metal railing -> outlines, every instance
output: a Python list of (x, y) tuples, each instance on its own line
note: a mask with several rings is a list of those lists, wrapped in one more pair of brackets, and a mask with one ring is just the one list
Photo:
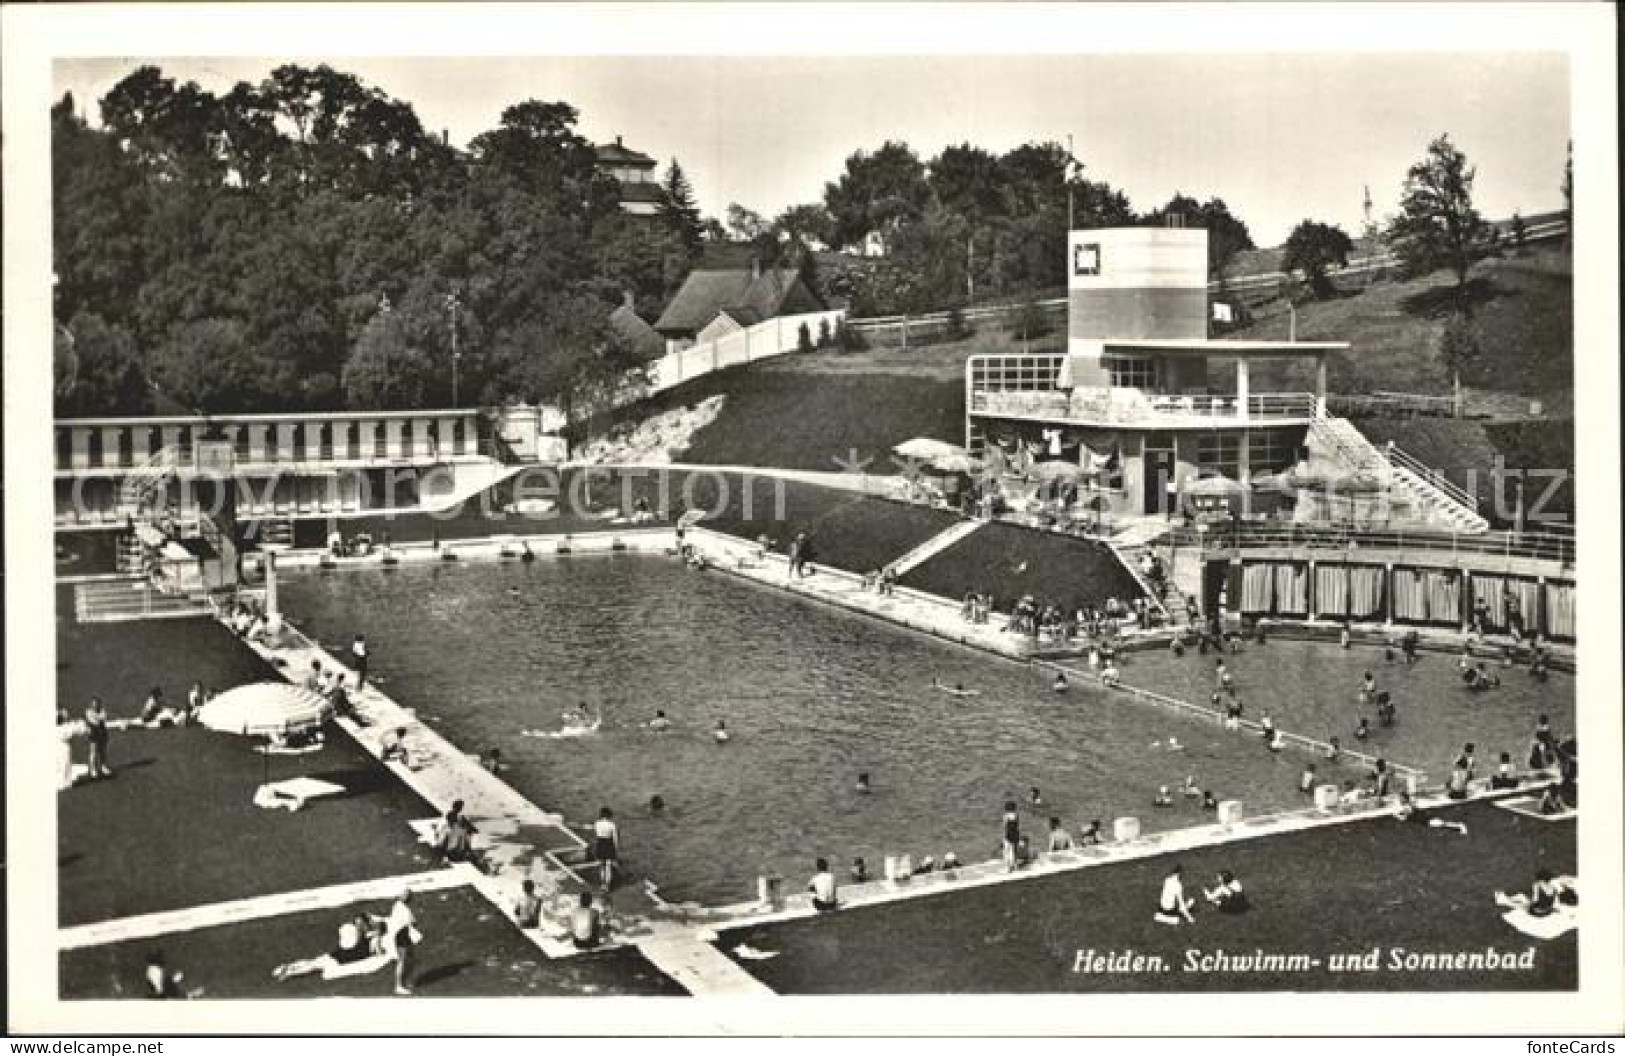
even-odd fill
[(1408, 471), (1475, 515), (1478, 508), (1477, 499), (1443, 475), (1440, 471), (1416, 458), (1389, 440), (1381, 451), (1392, 465)]
[(1242, 551), (1250, 549), (1296, 549), (1345, 552), (1352, 550), (1417, 551), (1553, 561), (1568, 567), (1574, 565), (1576, 542), (1572, 529), (1521, 533), (1494, 531), (1469, 533), (1365, 528), (1332, 525), (1307, 527), (1294, 524), (1282, 525), (1242, 521), (1209, 525), (1204, 530), (1183, 526), (1173, 527), (1161, 538), (1175, 545), (1196, 547), (1204, 551)]
[(1311, 419), (1316, 411), (1317, 399), (1310, 393), (1274, 393), (1249, 395), (1244, 402), (1240, 397), (1204, 394), (1150, 394), (1134, 388), (1088, 387), (1064, 391), (989, 391), (972, 389), (968, 406), (973, 413), (1035, 418), (1152, 425), (1194, 418), (1240, 421), (1256, 419)]

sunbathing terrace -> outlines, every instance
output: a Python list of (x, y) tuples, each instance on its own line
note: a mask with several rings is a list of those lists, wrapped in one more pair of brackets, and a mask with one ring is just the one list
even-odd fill
[[(201, 806), (210, 811), (220, 808), (226, 816), (218, 825), (226, 829), (239, 830), (239, 838), (254, 832), (259, 853), (246, 855), (242, 861), (274, 861), (265, 874), (239, 888), (237, 876), (229, 865), (187, 871), (187, 875), (220, 885), (217, 889), (192, 892), (186, 889), (192, 881), (177, 885), (163, 880), (150, 881), (157, 887), (165, 890), (158, 898), (129, 896), (115, 906), (91, 906), (81, 911), (76, 919), (90, 924), (109, 918), (116, 919), (173, 908), (179, 902), (184, 909), (187, 904), (212, 904), (258, 890), (276, 896), (278, 888), (286, 889), (296, 885), (325, 889), (362, 879), (371, 879), (418, 875), (427, 872), (422, 861), (414, 858), (416, 845), (403, 839), (403, 846), (387, 854), (375, 857), (372, 852), (357, 852), (355, 863), (345, 862), (346, 867), (355, 864), (366, 866), (359, 871), (370, 875), (361, 877), (331, 864), (312, 876), (280, 874), (278, 870), (293, 869), (301, 872), (310, 855), (304, 852), (304, 833), (315, 832), (332, 809), (350, 802), (348, 778), (337, 782), (346, 786), (347, 793), (342, 801), (317, 803), (310, 811), (288, 816), (274, 815), (275, 822), (287, 820), (299, 823), (294, 830), (285, 830), (280, 840), (264, 841), (257, 832), (269, 819), (246, 805), (255, 778), (242, 776), (253, 769), (253, 757), (243, 745), (236, 745), (235, 773), (218, 772), (210, 781), (211, 789), (220, 791), (218, 795), (191, 798), (207, 800), (201, 804), (188, 803), (188, 811)], [(670, 977), (648, 967), (649, 960), (627, 959), (628, 953), (596, 955), (559, 962), (525, 953), (523, 945), (517, 947), (498, 947), (514, 949), (514, 959), (493, 974), (483, 971), (492, 967), (491, 958), (479, 962), (479, 968), (463, 964), (448, 952), (454, 964), (461, 964), (454, 972), (444, 973), (424, 983), (425, 994), (461, 992), (502, 993), (546, 991), (551, 986), (566, 990), (577, 986), (577, 992), (594, 992), (592, 988), (600, 988), (605, 992), (631, 992), (641, 987), (657, 989), (671, 986)], [(63, 956), (64, 993), (105, 994), (115, 992), (120, 980), (129, 980), (119, 966), (136, 962), (159, 941), (179, 968), (184, 954), (193, 951), (199, 966), (219, 965), (222, 979), (231, 979), (230, 983), (222, 982), (219, 993), (249, 993), (262, 986), (265, 992), (292, 993), (290, 989), (273, 989), (267, 975), (263, 983), (251, 977), (243, 966), (232, 967), (232, 960), (223, 951), (233, 948), (234, 936), (250, 934), (236, 929), (259, 928), (263, 934), (267, 925), (244, 919), (241, 923), (221, 923), (168, 934), (161, 939), (151, 936), (76, 948)], [(690, 973), (684, 987), (702, 992), (709, 986), (736, 986), (732, 976), (695, 950), (712, 945), (704, 940), (713, 933), (725, 936), (722, 946), (736, 950), (737, 933), (727, 930), (733, 924), (750, 926), (751, 921), (762, 921), (766, 931), (747, 933), (756, 937), (751, 945), (791, 951), (783, 963), (787, 966), (798, 958), (792, 956), (796, 941), (792, 936), (808, 934), (806, 930), (832, 926), (827, 922), (809, 922), (804, 925), (783, 925), (791, 931), (775, 932), (770, 922), (777, 919), (795, 918), (808, 912), (802, 899), (792, 896), (783, 910), (764, 913), (761, 905), (749, 902), (703, 914), (681, 911), (675, 913), (676, 923), (689, 940), (671, 939), (670, 931), (644, 936), (641, 941), (647, 957), (649, 949), (655, 950), (672, 973), (680, 975), (686, 970)], [(908, 591), (895, 599), (882, 600), (861, 589), (856, 576), (841, 575), (837, 567), (829, 567), (810, 580), (796, 585), (797, 593), (849, 609), (854, 608), (893, 622), (926, 630), (944, 637), (957, 638), (969, 644), (990, 645), (1016, 655), (1023, 655), (1027, 650), (1010, 635), (968, 627), (958, 620), (957, 605), (940, 602), (932, 603)], [(887, 903), (901, 899), (911, 902), (923, 894), (934, 896), (929, 901), (916, 903), (924, 908), (939, 898), (953, 900), (952, 905), (943, 902), (941, 906), (955, 920), (965, 919), (968, 923), (962, 928), (957, 925), (948, 931), (948, 936), (962, 936), (965, 943), (974, 943), (978, 925), (975, 921), (985, 919), (987, 913), (1005, 913), (994, 908), (1007, 902), (1002, 892), (1009, 887), (997, 873), (968, 868), (961, 873), (963, 891), (939, 877), (934, 881), (921, 880), (907, 884), (876, 884), (875, 890), (849, 889), (845, 894), (855, 907), (866, 902)], [(1124, 855), (1133, 860), (1165, 853), (1172, 849), (1210, 844), (1223, 849), (1243, 832), (1260, 835), (1276, 831), (1268, 823), (1244, 830), (1214, 830), (1184, 837), (1174, 843), (1160, 842), (1164, 837), (1145, 837), (1138, 841), (1129, 841), (1116, 851), (1099, 856), (1079, 851), (1068, 861), (1058, 861), (1040, 866), (1035, 872), (1062, 874), (1040, 882), (1050, 884), (1070, 884), (1070, 890), (1080, 890), (1075, 883), (1071, 885), (1066, 874), (1081, 868), (1090, 869), (1092, 878), (1103, 865), (1107, 868), (1106, 876), (1112, 877), (1114, 887), (1119, 876), (1124, 898), (1144, 898), (1141, 881), (1126, 865), (1110, 865)], [(183, 744), (178, 738), (203, 735), (204, 731), (187, 731), (132, 732), (125, 748), (115, 741), (115, 766), (120, 765), (119, 752), (133, 745), (138, 764), (116, 781), (72, 790), (63, 796), (64, 810), (82, 803), (92, 807), (87, 813), (88, 817), (64, 815), (62, 829), (65, 839), (74, 831), (104, 837), (106, 832), (128, 832), (133, 834), (142, 831), (139, 824), (102, 829), (98, 817), (105, 808), (108, 793), (120, 789), (129, 791), (134, 782), (121, 778), (145, 776), (142, 771), (149, 769), (156, 778), (161, 763), (160, 748)], [(808, 982), (808, 975), (787, 972), (775, 975), (772, 968), (776, 960), (763, 961), (760, 967), (748, 965), (772, 985), (789, 992), (845, 988), (847, 979), (851, 981), (850, 989), (909, 989), (915, 987), (909, 980), (928, 980), (942, 978), (940, 974), (944, 967), (933, 957), (926, 958), (923, 964), (918, 956), (910, 956), (904, 964), (895, 953), (888, 959), (877, 954), (876, 966), (885, 965), (890, 984), (864, 980), (864, 976), (836, 975), (818, 983)], [(726, 569), (732, 564), (732, 572), (754, 577), (783, 590), (782, 564), (769, 557), (764, 568), (738, 567), (742, 558), (747, 566), (755, 559), (750, 546), (728, 540), (727, 536), (696, 532), (691, 538), (704, 540), (703, 545), (716, 559), (718, 567)], [(1530, 860), (1548, 860), (1545, 856), (1556, 855), (1550, 861), (1561, 862), (1565, 854), (1572, 856), (1572, 823), (1541, 823), (1540, 827), (1520, 831), (1515, 841), (1521, 846), (1527, 846)], [(1519, 986), (1535, 987), (1571, 985), (1564, 965), (1573, 963), (1572, 946), (1564, 947), (1564, 940), (1557, 940), (1557, 944), (1541, 947), (1541, 967), (1536, 978), (1520, 977)], [(1348, 831), (1382, 832), (1390, 823), (1378, 820), (1364, 821), (1359, 813), (1330, 812), (1318, 815), (1316, 820), (1333, 823), (1326, 837), (1331, 843), (1317, 844), (1321, 828), (1313, 827), (1301, 836), (1308, 847), (1325, 850), (1338, 845), (1332, 834)], [(286, 905), (287, 910), (302, 910), (299, 914), (285, 918), (309, 930), (301, 934), (307, 941), (301, 942), (298, 953), (309, 954), (325, 947), (330, 940), (334, 917), (319, 912), (303, 911), (306, 901), (291, 898)], [(129, 684), (144, 685), (149, 678), (155, 681), (177, 677), (171, 658), (177, 655), (187, 656), (189, 665), (199, 663), (185, 647), (176, 645), (179, 639), (171, 639), (168, 644), (148, 642), (141, 647), (138, 654), (153, 658), (146, 663), (160, 665), (164, 673), (160, 675), (155, 667), (147, 667), (148, 674), (137, 675)], [(418, 813), (423, 819), (432, 816), (444, 803), (436, 800), (431, 804), (408, 797), (404, 800), (411, 806), (392, 805), (379, 800), (375, 820), (368, 822), (350, 821), (347, 825), (383, 823), (383, 828), (400, 831), (409, 814)], [(888, 909), (856, 909), (852, 917), (881, 915), (866, 928), (878, 937), (893, 936), (901, 939), (911, 934), (903, 924), (894, 926), (891, 921), (921, 920), (919, 913), (901, 915), (901, 906)], [(1023, 989), (1028, 985), (1021, 974), (1006, 975), (1006, 970), (996, 964), (986, 964), (981, 983), (969, 988), (990, 990)], [(466, 791), (469, 775), (461, 772), (469, 769), (468, 760), (454, 751), (439, 753), (447, 766), (447, 780), (454, 783), (445, 787)], [(126, 631), (139, 637), (161, 632), (155, 624), (134, 624), (119, 628), (103, 627), (76, 627), (64, 622), (63, 633), (87, 635)], [(369, 989), (366, 981), (348, 981), (342, 986), (328, 990), (319, 982), (300, 983), (304, 993), (347, 992), (383, 993), (388, 985), (374, 980), (377, 988)], [(1434, 899), (1444, 897), (1443, 893), (1416, 885), (1408, 894), (1421, 918), (1447, 903)], [(831, 556), (844, 563), (860, 568), (870, 567), (870, 557), (856, 541), (862, 534), (854, 532), (852, 548), (831, 547)], [(58, 697), (67, 705), (77, 707), (87, 692), (97, 691), (64, 676)], [(1412, 876), (1425, 875), (1430, 867), (1426, 863), (1427, 856), (1418, 854), (1412, 849), (1396, 852), (1405, 868), (1400, 872)], [(447, 917), (431, 926), (445, 926), (447, 933), (459, 931), (458, 904), (464, 907), (480, 905), (479, 901), (459, 903), (450, 895), (446, 895)], [(63, 870), (88, 866), (90, 857), (83, 846), (65, 845), (62, 855)], [(230, 654), (241, 649), (222, 635), (210, 640), (206, 638), (196, 655)], [(296, 674), (308, 655), (300, 646), (285, 655), (272, 655), (272, 663), (279, 659), (288, 664), (290, 673)], [(1485, 928), (1507, 936), (1516, 936), (1491, 913), (1483, 919), (1473, 916), (1472, 926)], [(577, 552), (601, 546), (607, 549), (614, 544), (612, 539), (591, 541), (585, 536), (578, 536), (572, 542), (571, 549)], [(115, 715), (131, 713), (139, 702), (129, 699), (127, 690), (124, 696), (108, 693), (109, 700), (118, 701), (114, 708)], [(439, 561), (444, 557), (429, 545), (403, 547), (403, 553), (410, 552), (416, 557)], [(1315, 886), (1313, 878), (1294, 875), (1290, 889), (1299, 893), (1295, 897), (1305, 897)], [(208, 775), (210, 767), (194, 765), (192, 757), (197, 754), (189, 743), (182, 754), (188, 759), (186, 780), (190, 780), (192, 770)], [(479, 546), (472, 542), (456, 544), (456, 549), (465, 559), (476, 560), (481, 556)], [(1508, 877), (1505, 886), (1514, 887), (1524, 883), (1527, 875), (1520, 865), (1515, 876), (1510, 864), (1504, 864)], [(587, 964), (615, 965), (605, 970), (608, 980), (583, 977)], [(84, 655), (89, 639), (64, 644), (63, 656)], [(225, 670), (219, 674), (206, 676), (227, 684), (246, 676), (244, 672)], [(846, 517), (874, 516), (868, 509), (862, 515), (852, 512), (860, 506), (851, 506), (839, 517), (829, 519), (826, 524), (840, 523)], [(166, 850), (177, 857), (195, 855), (195, 849), (189, 846), (170, 845)], [(1485, 984), (1483, 978), (1475, 976), (1470, 980), (1446, 981), (1443, 985), (1477, 986)], [(386, 709), (381, 714), (395, 714), (387, 710), (394, 704), (386, 699), (366, 702), (366, 706)], [(144, 801), (151, 810), (152, 799), (142, 800), (138, 791), (131, 798), (131, 809), (139, 811)], [(1472, 906), (1452, 899), (1448, 904), (1462, 907), (1458, 912), (1465, 923)], [(1347, 922), (1347, 935), (1363, 934), (1359, 929), (1364, 926), (1357, 919)], [(761, 935), (786, 935), (783, 946), (763, 940)], [(623, 545), (630, 542), (632, 535), (629, 529), (611, 529), (612, 533), (620, 534)], [(177, 794), (172, 786), (167, 795), (160, 789), (156, 798), (170, 803)], [(69, 924), (67, 914), (72, 901), (64, 887), (64, 925)], [(356, 754), (353, 759), (361, 765), (363, 773), (375, 773), (375, 766), (369, 768), (361, 756)], [(1262, 865), (1248, 868), (1247, 877), (1265, 874), (1267, 869)], [(437, 795), (428, 785), (420, 783), (417, 795)], [(558, 540), (554, 536), (554, 546), (539, 543), (539, 551), (545, 554), (556, 548)], [(757, 526), (752, 524), (745, 528), (734, 529), (747, 539), (755, 535), (748, 530)], [(1372, 979), (1371, 985), (1398, 985), (1391, 979)], [(519, 843), (524, 843), (528, 836), (522, 831), (506, 833), (508, 837), (517, 836)], [(136, 870), (146, 870), (149, 877), (159, 877), (165, 874), (137, 865)], [(1018, 888), (1027, 886), (1027, 873), (1018, 874)], [(1072, 985), (1071, 980), (1054, 983), (1055, 989), (1065, 989)], [(392, 781), (375, 777), (371, 780), (380, 780), (386, 789), (396, 787)], [(176, 776), (172, 765), (161, 768), (174, 781)], [(632, 919), (644, 910), (635, 905), (627, 916)], [(528, 943), (532, 950), (542, 950), (543, 945), (533, 939)], [(1252, 846), (1266, 849), (1277, 836)], [(1428, 833), (1442, 841), (1453, 835), (1449, 833)], [(1301, 825), (1301, 821), (1278, 823), (1289, 829)], [(1160, 985), (1159, 981), (1141, 980), (1141, 987)], [(376, 571), (361, 570), (354, 574), (366, 576), (380, 574)], [(487, 915), (492, 912), (488, 900), (479, 912)], [(343, 747), (344, 738), (336, 738), (332, 750)], [(1031, 984), (1036, 990), (1049, 987), (1048, 982)], [(357, 743), (365, 750), (368, 743), (364, 734)], [(283, 853), (272, 855), (265, 853), (280, 846)], [(966, 861), (974, 861), (979, 855), (964, 854)], [(492, 559), (499, 546), (487, 547)], [(1090, 879), (1091, 890), (1099, 885), (1101, 881)], [(202, 913), (198, 920), (217, 920)], [(628, 920), (635, 932), (638, 928), (636, 920)], [(118, 665), (97, 665), (103, 671)], [(367, 787), (367, 781), (358, 781), (357, 788)], [(931, 988), (932, 982), (926, 981), (919, 988)], [(183, 687), (171, 684), (171, 693)], [(334, 773), (343, 770), (343, 766), (333, 766)], [(299, 848), (297, 853), (285, 853), (293, 847)], [(938, 916), (939, 931), (945, 918)], [(202, 977), (195, 968), (194, 975), (202, 982)], [(477, 891), (477, 884), (464, 885)], [(792, 881), (790, 887), (793, 892), (798, 885)], [(90, 796), (100, 797), (93, 805)], [(917, 944), (904, 949), (921, 949)], [(974, 970), (967, 965), (960, 965), (967, 971)], [(127, 683), (121, 678), (117, 685), (122, 686)], [(239, 839), (238, 846), (249, 847)], [(59, 608), (66, 600), (59, 597)], [(98, 846), (93, 838), (88, 845)], [(1434, 844), (1444, 849), (1449, 844)], [(405, 779), (405, 775), (395, 774), (397, 778)], [(342, 753), (334, 759), (342, 761)], [(1367, 830), (1367, 826), (1383, 827)], [(665, 949), (657, 944), (665, 941)], [(741, 964), (749, 959), (741, 956)], [(290, 554), (289, 560), (299, 556)], [(448, 891), (460, 890), (452, 886)], [(670, 948), (674, 941), (677, 949)], [(502, 955), (494, 954), (498, 961)], [(437, 990), (443, 983), (446, 988)], [(1485, 899), (1489, 889), (1486, 884)]]

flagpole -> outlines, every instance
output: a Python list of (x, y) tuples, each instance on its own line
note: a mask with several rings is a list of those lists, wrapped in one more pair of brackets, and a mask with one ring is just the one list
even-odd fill
[(1068, 137), (1067, 152), (1068, 156), (1067, 163), (1063, 170), (1066, 183), (1068, 206), (1068, 234), (1073, 230), (1074, 224), (1073, 190), (1070, 175), (1070, 169), (1072, 165), (1076, 164), (1073, 152), (1073, 136), (1069, 132)]

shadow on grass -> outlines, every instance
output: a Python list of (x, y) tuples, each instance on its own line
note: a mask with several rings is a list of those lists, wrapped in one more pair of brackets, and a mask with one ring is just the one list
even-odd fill
[(435, 967), (420, 974), (414, 982), (415, 986), (420, 988), (430, 986), (457, 976), (467, 969), (474, 967), (475, 962), (465, 960)]
[(1449, 285), (1430, 287), (1402, 299), (1400, 303), (1404, 311), (1414, 316), (1431, 319), (1442, 318), (1464, 308), (1469, 312), (1494, 300), (1521, 296), (1523, 291), (1500, 287), (1487, 276), (1471, 277), (1464, 286)]

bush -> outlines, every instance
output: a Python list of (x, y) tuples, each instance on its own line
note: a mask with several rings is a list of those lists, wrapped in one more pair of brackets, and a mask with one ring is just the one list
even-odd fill
[(814, 347), (811, 336), (811, 332), (806, 322), (802, 322), (798, 327), (797, 340), (797, 352), (810, 352), (814, 350)]
[(824, 348), (830, 344), (832, 339), (830, 327), (828, 318), (820, 319), (818, 331), (817, 347)]
[(842, 324), (837, 330), (837, 339), (842, 349), (848, 352), (860, 352), (868, 350), (869, 344), (862, 331), (850, 325)]
[(957, 341), (970, 335), (972, 331), (967, 323), (962, 309), (957, 305), (948, 310), (947, 321), (947, 336), (950, 341)]
[(1043, 336), (1050, 331), (1050, 319), (1034, 299), (1029, 298), (1021, 303), (1011, 317), (1008, 326), (1010, 330), (1025, 339)]

